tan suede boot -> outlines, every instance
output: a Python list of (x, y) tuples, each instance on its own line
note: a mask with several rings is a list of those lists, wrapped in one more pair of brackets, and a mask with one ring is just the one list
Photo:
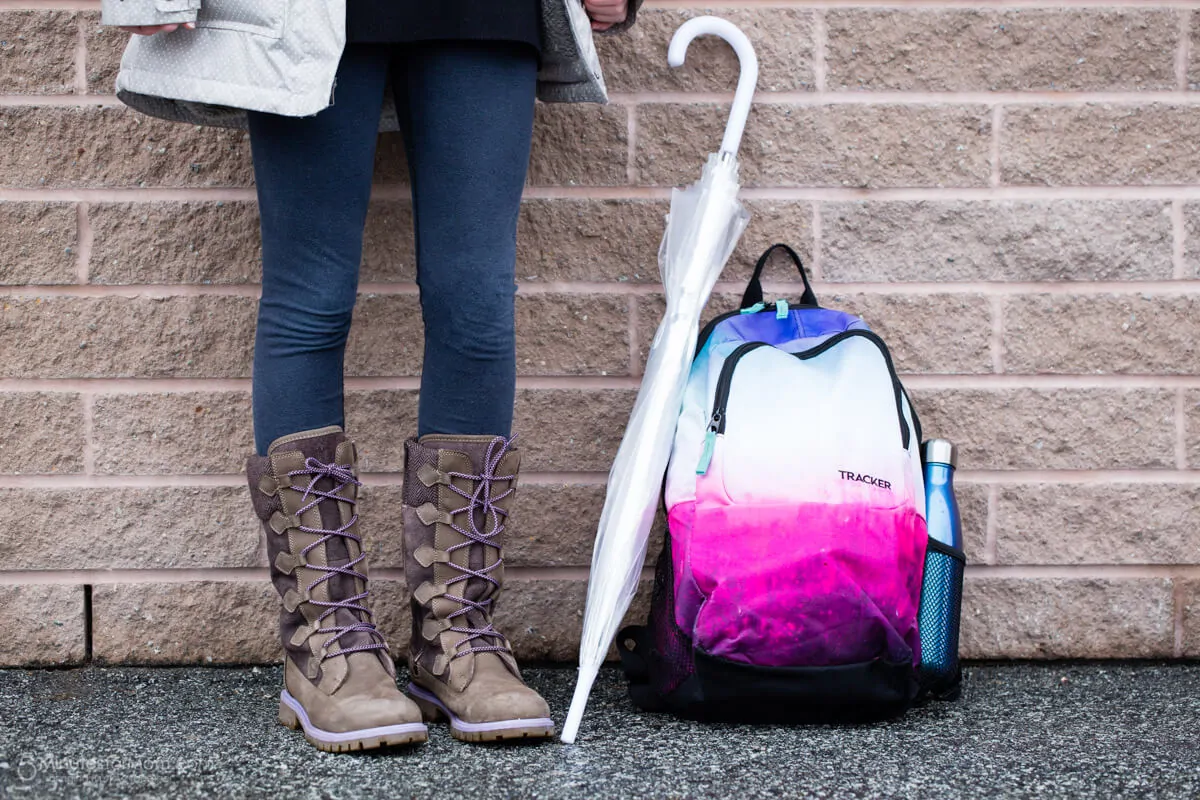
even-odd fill
[(405, 573), (412, 596), (413, 633), (408, 655), (412, 680), (409, 689), (428, 721), (447, 716), (453, 737), (472, 742), (518, 739), (537, 739), (552, 736), (555, 730), (546, 702), (523, 682), (507, 638), (492, 626), (492, 611), (503, 584), (503, 548), (506, 520), (515, 489), (520, 456), (504, 437), (430, 435), (406, 441), (403, 519), (406, 556)]
[(271, 444), (266, 457), (251, 456), (247, 470), (255, 511), (264, 524), (272, 580), (282, 598), (281, 635), (285, 651), (284, 687), (279, 706), (279, 722), (291, 728), (301, 728), (307, 740), (321, 750), (336, 752), (424, 742), (428, 731), (415, 704), (398, 690), (395, 669), (383, 635), (376, 629), (368, 606), (367, 561), (358, 532), (357, 493), (358, 486), (355, 446), (336, 425), (282, 437)]

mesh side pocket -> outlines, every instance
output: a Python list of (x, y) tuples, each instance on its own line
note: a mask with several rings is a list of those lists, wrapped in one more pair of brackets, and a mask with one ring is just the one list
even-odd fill
[(661, 697), (667, 697), (695, 673), (694, 660), (691, 640), (680, 631), (675, 621), (673, 562), (671, 555), (671, 541), (668, 533), (657, 562), (649, 619), (653, 647), (649, 657), (651, 686)]
[(919, 617), (921, 649), (920, 677), (922, 689), (936, 695), (951, 695), (959, 686), (961, 678), (958, 650), (965, 554), (930, 538), (926, 554)]

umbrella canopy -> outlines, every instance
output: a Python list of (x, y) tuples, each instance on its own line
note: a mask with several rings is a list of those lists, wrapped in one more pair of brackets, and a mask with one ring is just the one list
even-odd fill
[(750, 218), (737, 198), (739, 188), (737, 152), (757, 79), (758, 61), (748, 38), (733, 23), (714, 17), (698, 17), (687, 22), (674, 34), (667, 57), (672, 66), (681, 66), (689, 43), (699, 35), (714, 34), (728, 40), (738, 54), (741, 68), (735, 100), (720, 153), (711, 154), (699, 180), (685, 189), (675, 189), (658, 258), (667, 309), (651, 345), (642, 384), (609, 477), (605, 502), (594, 547), (581, 642), (579, 678), (561, 738), (569, 743), (575, 740), (592, 685), (638, 585), (690, 367), (695, 353), (700, 315), (723, 268)]

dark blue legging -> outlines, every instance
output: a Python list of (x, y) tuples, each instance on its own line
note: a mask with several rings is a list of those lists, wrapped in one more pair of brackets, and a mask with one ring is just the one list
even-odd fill
[(253, 366), (253, 411), (256, 446), (261, 455), (272, 440), (284, 435), (343, 422), (343, 357), (356, 296), (363, 237), (385, 81), (390, 69), (408, 158), (413, 202), (418, 282), (426, 336), (417, 433), (510, 435), (515, 387), (515, 241), (519, 205), (529, 159), (537, 65), (536, 52), (527, 45), (492, 42), (441, 42), (416, 45), (347, 44), (338, 68), (333, 105), (308, 118), (250, 112), (249, 126), (262, 231), (263, 279)]

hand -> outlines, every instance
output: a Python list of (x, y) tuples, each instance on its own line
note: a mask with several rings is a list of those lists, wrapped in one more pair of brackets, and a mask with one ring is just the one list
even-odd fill
[[(174, 24), (139, 26), (119, 26), (121, 30), (135, 34), (144, 35), (151, 35), (161, 32), (165, 33), (174, 31), (180, 27), (179, 23)], [(196, 27), (194, 22), (182, 23), (182, 27), (186, 29), (193, 29)]]
[(584, 0), (585, 9), (592, 22), (592, 29), (596, 31), (605, 31), (614, 25), (625, 21), (628, 11), (628, 0)]

